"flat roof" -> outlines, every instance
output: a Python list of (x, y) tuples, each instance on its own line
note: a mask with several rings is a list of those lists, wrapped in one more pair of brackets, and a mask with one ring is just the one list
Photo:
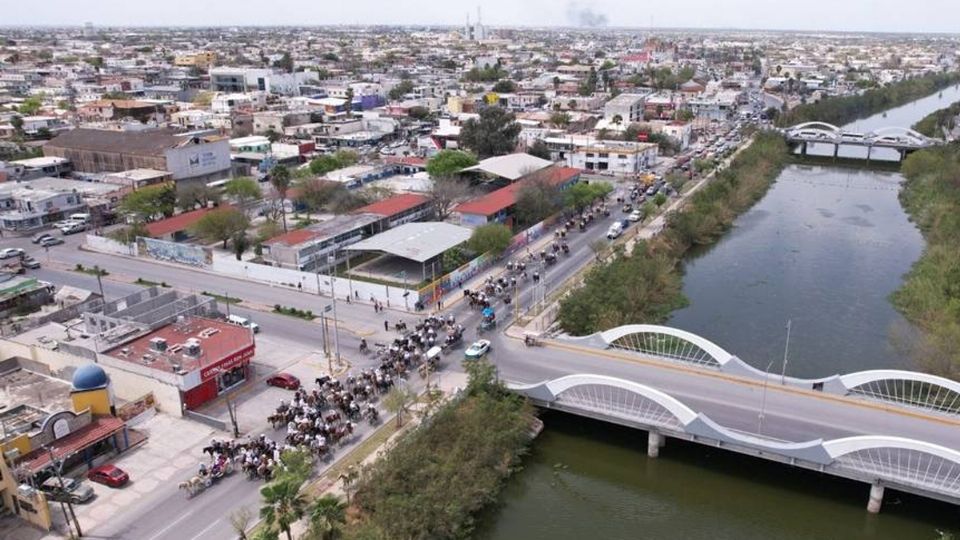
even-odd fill
[(552, 161), (544, 159), (524, 153), (515, 153), (502, 156), (497, 156), (480, 161), (477, 165), (465, 169), (462, 171), (478, 171), (487, 173), (513, 181), (518, 179), (530, 173), (547, 167), (553, 165)]
[(10, 163), (21, 165), (25, 167), (32, 167), (41, 168), (46, 166), (63, 164), (64, 163), (68, 163), (70, 160), (66, 158), (53, 156), (40, 156), (42, 157), (37, 157), (11, 161)]
[[(192, 316), (186, 316), (183, 321), (170, 324), (110, 350), (104, 353), (114, 358), (169, 373), (175, 372), (174, 365), (187, 372), (191, 372), (213, 364), (254, 344), (254, 340), (250, 330), (218, 320)], [(185, 355), (185, 344), (189, 338), (200, 341), (200, 354), (196, 356)], [(167, 347), (165, 352), (158, 351), (152, 345), (151, 341), (157, 338), (165, 339)]]
[(394, 228), (352, 245), (347, 248), (352, 251), (378, 251), (422, 263), (435, 257), (450, 249), (467, 241), (473, 233), (471, 229), (443, 222), (415, 222), (405, 224)]

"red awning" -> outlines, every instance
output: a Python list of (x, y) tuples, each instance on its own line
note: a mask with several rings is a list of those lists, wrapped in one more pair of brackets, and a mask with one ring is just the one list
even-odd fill
[[(63, 438), (56, 440), (53, 444), (53, 456), (58, 459), (89, 447), (123, 429), (126, 423), (121, 419), (113, 417), (97, 417), (89, 424)], [(46, 467), (50, 462), (50, 454), (46, 448), (38, 448), (21, 457), (19, 464), (24, 466), (34, 473)]]

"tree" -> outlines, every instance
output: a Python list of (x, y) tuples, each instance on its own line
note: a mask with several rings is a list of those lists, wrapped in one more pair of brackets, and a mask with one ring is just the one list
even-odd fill
[(244, 213), (236, 209), (227, 207), (213, 210), (207, 213), (193, 225), (193, 232), (207, 241), (221, 241), (225, 250), (228, 241), (238, 235), (244, 233), (249, 224), (249, 220)]
[(563, 192), (564, 198), (564, 206), (568, 208), (574, 209), (578, 212), (582, 212), (585, 207), (591, 204), (595, 201), (608, 195), (613, 189), (610, 184), (603, 182), (595, 182), (589, 183), (579, 182)]
[(126, 196), (119, 205), (120, 210), (128, 215), (134, 216), (139, 220), (149, 222), (159, 218), (168, 217), (173, 215), (177, 198), (174, 185), (171, 183), (142, 187)]
[(481, 157), (486, 157), (502, 155), (514, 151), (517, 145), (517, 138), (522, 128), (515, 120), (515, 116), (505, 109), (498, 107), (486, 107), (479, 112), (479, 119), (472, 118), (466, 121), (462, 127), (460, 137), (460, 143), (465, 147), (473, 151)]
[(388, 97), (393, 101), (399, 100), (405, 95), (413, 91), (414, 87), (413, 82), (408, 79), (403, 79), (388, 92)]
[(667, 197), (664, 193), (660, 192), (658, 192), (654, 198), (654, 204), (659, 208), (667, 201)]
[(198, 208), (206, 208), (212, 203), (214, 204), (219, 203), (220, 197), (219, 193), (214, 189), (209, 187), (204, 184), (195, 184), (179, 189), (177, 195), (177, 207), (182, 211), (189, 211)]
[(618, 126), (623, 123), (623, 119), (622, 115), (618, 114), (615, 114), (612, 119), (613, 123)]
[(23, 127), (24, 123), (23, 118), (19, 115), (14, 115), (10, 121), (11, 125), (14, 129), (15, 133), (19, 136), (23, 136)]
[(269, 177), (270, 182), (274, 189), (279, 200), (283, 227), (285, 232), (287, 231), (286, 214), (286, 200), (291, 181), (291, 177), (289, 169), (283, 165), (275, 165), (271, 171)]
[(289, 52), (284, 51), (280, 59), (276, 60), (273, 64), (273, 66), (284, 71), (288, 73), (292, 73), (294, 69), (294, 64), (291, 56)]
[(260, 515), (269, 527), (275, 526), (287, 535), (287, 540), (292, 540), (291, 526), (305, 514), (307, 504), (305, 496), (299, 493), (299, 484), (288, 478), (283, 478), (280, 480), (272, 482), (261, 489), (261, 495), (265, 503), (260, 510)]
[(238, 261), (242, 260), (243, 253), (250, 247), (251, 243), (249, 236), (247, 236), (245, 232), (239, 231), (233, 235), (231, 239), (234, 255)]
[(427, 121), (433, 118), (433, 114), (427, 107), (419, 106), (413, 106), (408, 111), (408, 116), (411, 118), (422, 121)]
[(550, 119), (550, 123), (557, 127), (564, 127), (568, 126), (571, 120), (571, 117), (569, 113), (560, 111), (555, 111), (557, 112), (552, 113)]
[(42, 100), (38, 97), (34, 96), (26, 99), (19, 107), (18, 112), (26, 116), (33, 116), (38, 112), (42, 105)]
[(253, 513), (247, 506), (241, 506), (239, 509), (229, 514), (229, 519), (231, 526), (236, 534), (237, 534), (240, 540), (247, 540), (246, 532), (253, 518)]
[(538, 139), (528, 148), (527, 153), (530, 155), (544, 159), (550, 160), (551, 156), (550, 149), (543, 140)]
[(315, 178), (305, 178), (298, 181), (297, 186), (298, 195), (297, 201), (308, 209), (309, 212), (318, 212), (331, 202), (337, 190), (346, 188), (339, 183)]
[(431, 177), (436, 178), (448, 178), (456, 175), (466, 168), (476, 165), (478, 161), (476, 157), (468, 152), (457, 150), (442, 150), (430, 159), (426, 166), (426, 170)]
[(447, 218), (456, 204), (467, 197), (471, 191), (469, 183), (467, 181), (454, 177), (439, 177), (433, 179), (431, 188), (427, 195), (433, 208), (436, 219), (441, 221)]
[(499, 81), (492, 87), (492, 91), (498, 93), (513, 93), (517, 91), (517, 86), (515, 82), (508, 79), (504, 79)]
[(346, 505), (338, 498), (330, 494), (326, 494), (313, 502), (310, 507), (309, 515), (311, 526), (311, 532), (320, 540), (333, 540), (339, 537), (343, 526), (346, 522)]
[(403, 425), (402, 414), (408, 411), (409, 407), (416, 399), (416, 394), (405, 384), (395, 384), (383, 399), (384, 407), (391, 413), (396, 414), (397, 424), (397, 428)]
[(227, 182), (224, 192), (227, 196), (232, 198), (241, 208), (246, 208), (247, 204), (262, 198), (262, 192), (257, 181), (248, 177), (238, 177)]
[(525, 225), (531, 225), (539, 222), (558, 211), (561, 207), (562, 197), (559, 190), (545, 180), (535, 176), (532, 180), (524, 182), (517, 192), (515, 206), (515, 215), (518, 221)]
[(479, 254), (490, 252), (497, 256), (504, 252), (510, 244), (512, 240), (512, 233), (508, 226), (498, 223), (489, 223), (475, 228), (467, 244), (468, 248)]

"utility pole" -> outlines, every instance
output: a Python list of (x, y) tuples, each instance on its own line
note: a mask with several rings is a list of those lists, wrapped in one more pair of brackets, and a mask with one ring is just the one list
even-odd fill
[(762, 396), (761, 407), (760, 412), (758, 416), (758, 424), (757, 433), (758, 435), (762, 434), (762, 430), (764, 417), (768, 383), (769, 379), (769, 372), (772, 365), (774, 361), (772, 359), (767, 367), (765, 371), (764, 383), (762, 392)]
[(786, 326), (786, 338), (783, 361), (783, 364), (781, 376), (781, 385), (785, 385), (785, 373), (787, 368), (788, 362), (788, 354), (791, 328), (792, 324), (792, 319), (789, 319)]
[[(66, 488), (62, 476), (62, 471), (63, 461), (58, 460), (55, 458), (52, 446), (47, 446), (47, 451), (49, 456), (50, 462), (53, 467), (59, 483), (61, 493), (66, 493)], [(78, 537), (83, 537), (79, 522), (75, 514), (72, 502), (67, 498), (66, 503), (71, 518), (76, 528)], [(68, 519), (67, 521), (69, 526), (70, 520)]]
[(104, 292), (102, 282), (102, 271), (97, 264), (94, 268), (98, 284), (100, 295), (101, 293), (101, 299), (106, 303), (106, 298)]
[(335, 248), (333, 254), (328, 255), (328, 268), (330, 280), (333, 311), (334, 333), (334, 341), (336, 358), (339, 364), (341, 360), (339, 341), (339, 329), (337, 313), (337, 306), (334, 276), (334, 268), (336, 260), (336, 251)]
[(226, 309), (228, 319), (231, 315), (230, 310), (230, 298), (229, 294), (225, 291), (224, 295), (225, 299)]

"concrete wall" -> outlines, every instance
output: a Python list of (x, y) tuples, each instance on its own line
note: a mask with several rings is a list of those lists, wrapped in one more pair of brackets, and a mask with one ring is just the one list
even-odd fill
[(163, 170), (171, 171), (174, 180), (212, 175), (230, 169), (230, 154), (229, 141), (225, 139), (209, 143), (190, 144), (177, 148), (173, 148), (165, 150), (166, 166)]
[(129, 244), (124, 244), (103, 236), (99, 236), (91, 234), (86, 234), (84, 241), (84, 246), (94, 251), (113, 254), (134, 256), (138, 255), (137, 243), (133, 242)]

